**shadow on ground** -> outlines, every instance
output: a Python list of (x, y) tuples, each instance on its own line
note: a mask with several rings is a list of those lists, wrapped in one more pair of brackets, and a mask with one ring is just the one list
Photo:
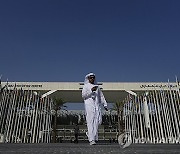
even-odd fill
[(47, 143), (33, 144), (22, 144), (18, 143), (18, 144), (5, 143), (1, 143), (0, 146), (0, 154), (15, 154), (15, 153), (19, 154), (23, 153), (30, 154), (56, 154), (60, 153), (75, 154), (97, 154), (95, 153), (102, 154), (111, 154), (109, 153), (124, 154), (122, 153), (129, 154), (135, 153), (139, 154), (142, 153), (146, 154), (155, 153), (159, 153), (163, 154), (170, 153), (168, 154), (176, 153), (180, 153), (180, 148), (179, 144), (133, 144), (127, 148), (123, 149), (121, 149), (119, 145), (116, 143), (111, 143), (113, 144), (107, 143), (100, 143), (96, 145), (92, 146), (91, 146), (87, 143), (81, 143), (77, 144), (71, 143), (51, 143), (45, 144)]

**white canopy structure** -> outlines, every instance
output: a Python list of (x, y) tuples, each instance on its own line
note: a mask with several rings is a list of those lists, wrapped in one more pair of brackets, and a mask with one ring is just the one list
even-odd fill
[[(17, 88), (23, 88), (23, 90), (32, 90), (36, 92), (44, 97), (48, 96), (55, 97), (59, 97), (66, 101), (67, 102), (83, 102), (81, 95), (81, 91), (83, 86), (83, 82), (8, 82), (8, 86), (10, 88), (12, 88), (16, 85)], [(173, 83), (163, 82), (164, 83), (156, 82), (99, 82), (98, 84), (102, 90), (104, 94), (107, 101), (110, 102), (122, 101), (129, 94), (139, 94), (144, 92), (148, 90), (163, 90), (168, 89), (168, 85), (170, 85), (172, 89), (177, 89), (177, 83)], [(7, 84), (6, 82), (2, 82), (2, 86), (6, 84)]]

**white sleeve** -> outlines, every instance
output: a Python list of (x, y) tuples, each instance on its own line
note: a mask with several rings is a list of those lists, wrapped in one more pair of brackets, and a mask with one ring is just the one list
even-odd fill
[(101, 102), (105, 108), (106, 106), (107, 108), (107, 103), (105, 98), (101, 90), (100, 91), (100, 96)]
[(91, 89), (86, 86), (84, 86), (82, 92), (82, 98), (85, 100), (91, 97), (91, 96), (93, 92), (92, 93)]

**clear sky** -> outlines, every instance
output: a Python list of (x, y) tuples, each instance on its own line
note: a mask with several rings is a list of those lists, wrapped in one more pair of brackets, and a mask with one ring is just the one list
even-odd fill
[(84, 0), (1, 0), (0, 3), (0, 72), (3, 76), (3, 80), (9, 79), (9, 81), (75, 81), (79, 82), (84, 80), (84, 76), (90, 72), (94, 72), (97, 76), (98, 81), (126, 82), (165, 81), (170, 80), (175, 82), (175, 75), (180, 76), (180, 1), (178, 0)]

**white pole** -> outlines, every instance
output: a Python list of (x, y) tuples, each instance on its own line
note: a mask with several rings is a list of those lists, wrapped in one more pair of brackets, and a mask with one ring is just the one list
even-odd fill
[(139, 111), (140, 127), (141, 133), (140, 137), (141, 135), (140, 140), (141, 144), (142, 143), (144, 139), (143, 129), (142, 118), (142, 103), (141, 96), (139, 96), (138, 99), (140, 105), (138, 106), (140, 106)]
[(164, 134), (164, 138), (162, 142), (165, 143), (167, 143), (168, 137), (168, 129), (167, 118), (165, 110), (165, 105), (166, 101), (165, 103), (163, 95), (164, 91), (161, 90), (160, 93), (160, 101), (162, 105), (162, 118), (163, 122)]
[[(40, 102), (40, 109), (39, 107), (40, 111), (39, 126), (39, 131), (43, 131), (42, 125), (43, 117), (42, 113), (43, 115), (42, 111), (43, 107), (42, 109), (42, 102), (44, 99), (43, 97)], [(41, 137), (41, 141), (43, 144), (44, 139), (43, 141), (44, 137), (43, 139), (44, 135), (44, 133)]]
[(15, 137), (13, 139), (13, 143), (16, 143), (17, 141), (16, 131), (17, 129), (17, 122), (18, 124), (17, 120), (18, 116), (17, 113), (17, 109), (19, 105), (19, 101), (18, 103), (19, 99), (19, 96), (20, 98), (19, 93), (20, 93), (19, 90), (16, 89), (17, 94), (16, 92), (16, 98), (15, 103), (13, 108), (14, 114), (13, 112), (14, 116), (14, 120), (11, 121), (14, 123), (11, 123), (11, 129), (12, 135), (10, 136)]
[(16, 96), (16, 92), (14, 88), (13, 91), (10, 93), (12, 93), (12, 97), (10, 99), (8, 103), (9, 105), (8, 111), (8, 115), (6, 115), (10, 118), (8, 118), (9, 120), (7, 122), (7, 134), (8, 140), (11, 144), (12, 140), (11, 139), (11, 131), (10, 133), (11, 126), (13, 115), (13, 106)]
[(158, 107), (157, 101), (158, 103), (158, 101), (156, 97), (156, 92), (155, 91), (157, 90), (153, 91), (153, 97), (155, 108), (155, 121), (156, 119), (155, 123), (157, 130), (156, 128), (157, 136), (157, 142), (158, 144), (161, 138), (160, 133), (161, 130), (160, 129), (160, 122), (158, 116), (158, 110), (159, 112)]
[(173, 133), (173, 127), (172, 127), (170, 114), (169, 103), (168, 92), (166, 92), (166, 109), (168, 120), (168, 126), (170, 127), (168, 127), (170, 131), (169, 130), (169, 135), (170, 135), (168, 140), (171, 142), (172, 142), (171, 139), (172, 141)]
[(173, 111), (171, 110), (173, 110), (171, 96), (169, 89), (168, 91), (168, 100), (169, 106), (170, 118), (171, 122), (170, 122), (172, 126), (173, 129), (172, 130), (173, 133), (171, 139), (172, 139), (171, 142), (174, 143), (175, 142), (174, 138), (176, 133), (174, 120), (173, 113)]
[[(170, 85), (169, 86), (170, 96), (171, 100), (172, 110), (172, 117), (174, 120), (173, 119), (173, 124), (176, 126), (174, 127), (176, 131), (174, 135), (175, 137), (176, 139), (178, 134), (178, 137), (180, 133), (179, 132), (178, 124), (177, 119), (177, 117), (175, 109), (174, 102), (172, 94), (172, 91)], [(168, 79), (168, 83), (169, 85), (169, 81)]]
[(19, 109), (20, 113), (19, 111), (19, 118), (20, 116), (19, 123), (19, 127), (17, 135), (17, 137), (18, 135), (21, 141), (21, 143), (25, 143), (23, 141), (23, 133), (24, 129), (23, 131), (24, 122), (23, 124), (24, 118), (24, 112), (23, 114), (24, 111), (25, 103), (28, 91), (25, 91), (21, 89), (21, 91), (23, 94), (21, 101), (21, 105)]
[(38, 134), (37, 136), (37, 130), (36, 132), (37, 128), (37, 119), (38, 121), (37, 117), (38, 113), (37, 114), (38, 110), (38, 104), (39, 100), (38, 102), (38, 96), (36, 95), (37, 96), (33, 96), (35, 97), (34, 100), (34, 109), (35, 115), (33, 116), (34, 118), (33, 122), (34, 121), (32, 124), (34, 126), (31, 126), (35, 128), (33, 130), (32, 143), (37, 143), (37, 140), (34, 139), (37, 138)]
[(10, 142), (13, 143), (14, 143), (14, 137), (13, 130), (15, 125), (14, 121), (15, 115), (15, 107), (17, 100), (17, 94), (18, 92), (16, 88), (16, 84), (15, 86), (14, 91), (14, 98), (12, 104), (12, 106), (11, 111), (12, 109), (11, 121), (9, 125), (10, 129)]
[(7, 104), (7, 100), (9, 97), (7, 89), (3, 90), (1, 94), (2, 98), (1, 109), (0, 124), (1, 127), (0, 132), (4, 134), (5, 133), (3, 129), (5, 124), (5, 116), (6, 110), (5, 112), (8, 102)]
[(150, 128), (150, 123), (149, 116), (149, 112), (147, 102), (147, 93), (144, 97), (143, 106), (144, 104), (144, 110), (145, 124), (146, 128)]
[(160, 112), (161, 108), (160, 110), (159, 98), (156, 90), (155, 89), (155, 94), (157, 102), (157, 106), (158, 116), (160, 127), (160, 132), (159, 132), (161, 137), (160, 138), (160, 142), (161, 144), (162, 140), (164, 140), (164, 134), (162, 125), (161, 114), (161, 110)]
[(139, 121), (138, 118), (139, 120), (138, 116), (139, 118), (138, 112), (138, 108), (139, 104), (138, 103), (140, 102), (137, 101), (137, 97), (135, 97), (136, 111), (135, 109), (136, 113), (136, 143), (139, 142), (140, 139), (139, 138), (140, 133), (139, 126)]
[[(180, 104), (178, 103), (179, 100), (178, 100), (178, 96), (176, 91), (172, 91), (172, 93), (174, 97), (173, 97), (174, 99), (173, 100), (174, 101), (175, 113), (176, 113), (176, 118), (177, 118), (177, 129), (179, 130), (177, 131), (177, 139), (176, 139), (176, 142), (178, 143), (180, 138), (179, 137), (180, 137), (180, 130), (179, 129), (180, 128), (180, 123), (179, 122), (180, 121), (180, 118), (179, 118), (178, 113), (179, 113), (179, 110), (178, 110), (178, 104)], [(178, 104), (177, 104), (178, 103)]]
[[(22, 119), (20, 114), (22, 113), (20, 112), (22, 109), (22, 104), (24, 97), (24, 93), (22, 89), (18, 91), (20, 91), (19, 98), (20, 96), (17, 109), (17, 113), (15, 114), (17, 114), (17, 118), (16, 122), (17, 122), (15, 135), (17, 138), (19, 143), (20, 141), (21, 143), (20, 134), (19, 136), (18, 132), (21, 128), (21, 119)], [(16, 140), (15, 144), (17, 142)]]
[(28, 120), (28, 108), (30, 93), (29, 88), (28, 91), (26, 99), (24, 103), (25, 103), (25, 110), (24, 108), (25, 113), (23, 119), (24, 120), (23, 125), (23, 131), (22, 129), (23, 135), (23, 143), (26, 143), (27, 141), (27, 136), (28, 130), (27, 126)]
[(150, 116), (149, 115), (150, 121), (150, 127), (151, 125), (150, 130), (150, 142), (153, 143), (154, 143), (154, 135), (155, 137), (154, 132), (154, 127), (153, 114), (154, 111), (153, 110), (154, 104), (152, 103), (151, 96), (153, 94), (149, 93), (148, 99), (149, 103), (149, 108), (150, 112), (149, 110)]

